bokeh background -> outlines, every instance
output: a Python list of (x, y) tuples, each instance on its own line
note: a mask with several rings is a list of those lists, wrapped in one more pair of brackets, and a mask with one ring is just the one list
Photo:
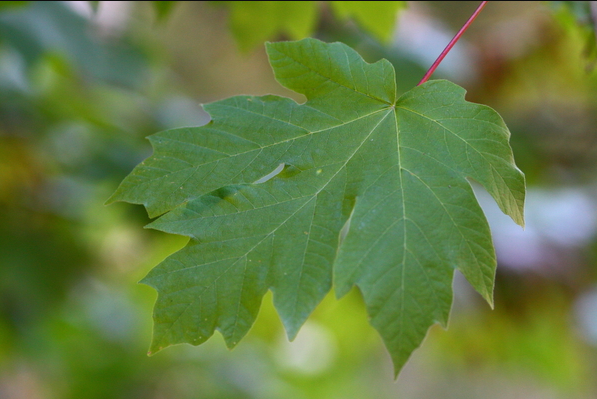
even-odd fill
[[(511, 130), (515, 158), (528, 179), (527, 226), (524, 231), (502, 214), (482, 190), (476, 190), (492, 227), (499, 263), (493, 312), (457, 273), (454, 283), (455, 299), (449, 330), (434, 326), (395, 382), (389, 358), (376, 332), (369, 326), (361, 297), (356, 290), (338, 301), (330, 293), (292, 343), (288, 343), (268, 293), (255, 327), (237, 348), (229, 352), (218, 334), (201, 346), (177, 345), (148, 358), (146, 354), (151, 338), (151, 314), (156, 292), (136, 283), (161, 260), (184, 245), (187, 239), (142, 228), (149, 220), (142, 207), (122, 203), (103, 205), (125, 175), (152, 152), (146, 136), (168, 128), (203, 125), (210, 119), (199, 105), (237, 94), (275, 94), (294, 96), (275, 82), (262, 45), (263, 41), (285, 39), (308, 34), (326, 41), (340, 40), (354, 47), (371, 63), (384, 56), (396, 66), (400, 91), (413, 87), (477, 4), (473, 2), (410, 2), (389, 20), (396, 25), (385, 43), (376, 28), (338, 15), (327, 2), (310, 2), (311, 10), (282, 14), (283, 22), (277, 27), (264, 3), (204, 2), (0, 2), (0, 399), (119, 398), (409, 398), (567, 398), (597, 398), (597, 82), (594, 27), (597, 16), (596, 2), (491, 2), (433, 76), (447, 78), (468, 89), (468, 100), (489, 105), (501, 114)], [(315, 20), (301, 31), (285, 29), (293, 16)], [(241, 9), (250, 5), (265, 8), (257, 13)]]

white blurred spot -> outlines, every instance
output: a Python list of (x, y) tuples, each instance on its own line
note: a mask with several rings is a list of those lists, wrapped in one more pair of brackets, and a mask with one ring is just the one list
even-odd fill
[(312, 321), (307, 321), (303, 326), (293, 342), (288, 342), (285, 336), (281, 338), (277, 352), (277, 360), (280, 365), (295, 372), (312, 375), (320, 373), (326, 370), (332, 365), (336, 355), (337, 349), (334, 337), (326, 328)]
[(93, 10), (89, 1), (65, 1), (64, 3), (68, 6), (74, 11), (78, 14), (86, 18), (90, 19), (93, 15)]
[(488, 193), (481, 190), (474, 190), (490, 224), (499, 264), (516, 269), (552, 270), (567, 267), (567, 263), (562, 261), (563, 252), (572, 252), (589, 242), (597, 231), (597, 207), (588, 190), (581, 188), (570, 188), (548, 189), (528, 188), (525, 209), (526, 226), (524, 230), (502, 213)]
[(93, 20), (96, 25), (101, 36), (110, 37), (118, 37), (123, 33), (127, 26), (132, 10), (133, 2), (127, 1), (100, 1)]

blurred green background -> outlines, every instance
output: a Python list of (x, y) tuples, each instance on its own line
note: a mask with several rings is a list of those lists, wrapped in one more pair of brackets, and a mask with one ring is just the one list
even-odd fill
[(142, 207), (119, 203), (107, 207), (102, 204), (134, 166), (152, 153), (146, 136), (170, 128), (205, 124), (210, 118), (199, 105), (236, 94), (292, 94), (275, 83), (261, 42), (310, 35), (326, 41), (340, 40), (356, 48), (370, 62), (387, 57), (397, 69), (399, 91), (411, 89), (478, 4), (470, 2), (411, 2), (387, 23), (398, 22), (385, 42), (374, 26), (341, 15), (325, 2), (306, 3), (290, 15), (303, 18), (309, 26), (294, 26), (285, 12), (278, 26), (265, 17), (247, 24), (242, 4), (226, 2), (2, 2), (0, 6), (0, 398), (215, 398), (597, 398), (597, 73), (595, 69), (595, 25), (597, 6), (588, 2), (491, 2), (433, 76), (452, 80), (468, 89), (468, 100), (487, 104), (500, 112), (511, 130), (516, 161), (528, 178), (527, 228), (523, 231), (502, 215), (482, 190), (476, 190), (492, 227), (499, 263), (493, 312), (458, 274), (454, 280), (455, 302), (449, 330), (435, 326), (394, 383), (390, 360), (377, 334), (370, 326), (358, 291), (336, 302), (331, 294), (319, 307), (292, 344), (287, 341), (268, 294), (255, 327), (234, 351), (228, 351), (218, 334), (201, 347), (173, 346), (149, 358), (145, 355), (151, 339), (151, 311), (157, 294), (150, 288), (136, 283), (158, 262), (184, 245), (186, 239), (141, 228), (149, 221)]

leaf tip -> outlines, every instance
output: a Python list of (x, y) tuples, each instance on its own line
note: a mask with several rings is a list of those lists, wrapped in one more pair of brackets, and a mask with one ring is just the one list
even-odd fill
[(518, 225), (522, 227), (524, 231), (526, 225), (525, 221), (524, 212), (524, 208), (521, 208), (521, 209), (517, 218), (515, 221)]
[(307, 317), (297, 317), (293, 316), (287, 317), (281, 317), (284, 328), (286, 332), (287, 337), (290, 342), (294, 341), (297, 335), (305, 321), (306, 321)]
[(295, 340), (300, 328), (298, 328), (292, 329), (287, 327), (286, 330), (288, 340), (291, 342)]
[(397, 357), (392, 354), (391, 353), (391, 357), (393, 368), (393, 377), (395, 381), (396, 381), (399, 375), (405, 364), (408, 359), (404, 359), (400, 357)]
[[(146, 355), (150, 357), (153, 356), (164, 348), (164, 346), (162, 346), (155, 341), (155, 339), (154, 339)], [(168, 346), (170, 345), (165, 345)]]
[(351, 290), (352, 286), (351, 284), (344, 282), (335, 281), (334, 284), (334, 291), (336, 299), (340, 299), (343, 297)]
[(523, 190), (522, 198), (520, 198), (517, 200), (515, 205), (511, 211), (506, 213), (511, 217), (513, 221), (524, 229), (525, 227), (525, 220), (524, 209), (526, 186)]
[(119, 195), (119, 191), (117, 190), (104, 202), (104, 206), (108, 206), (116, 202), (120, 201)]
[(518, 225), (524, 230), (526, 225), (525, 222), (523, 210), (520, 210), (514, 213), (508, 213), (508, 214), (514, 223)]
[(484, 295), (483, 296), (486, 301), (492, 310), (494, 310), (495, 306), (493, 295), (493, 294), (488, 292)]
[(139, 283), (137, 284), (141, 284), (146, 285), (152, 287), (147, 280), (149, 278), (146, 276), (137, 282)]
[[(224, 339), (226, 346), (228, 350), (233, 350), (239, 343), (246, 333), (246, 332), (238, 334), (240, 333), (235, 330), (227, 330), (220, 327), (216, 328)], [(194, 340), (194, 345), (197, 345), (206, 340), (202, 341)]]
[(240, 340), (232, 339), (234, 340), (227, 339), (225, 336), (225, 342), (227, 349), (231, 351), (232, 350), (237, 346), (239, 342), (238, 341)]
[(154, 271), (154, 269), (152, 269), (147, 275), (140, 280), (139, 279), (138, 284), (142, 284), (150, 287), (156, 290), (157, 291), (159, 291), (157, 285), (152, 282), (152, 278)]
[(494, 275), (489, 284), (484, 284), (483, 286), (479, 287), (474, 287), (477, 291), (487, 303), (493, 311), (494, 308), (494, 304), (493, 289), (495, 282), (495, 277)]

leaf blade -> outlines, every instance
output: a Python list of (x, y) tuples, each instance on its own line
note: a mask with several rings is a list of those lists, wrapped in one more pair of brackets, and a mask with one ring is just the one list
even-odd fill
[[(447, 81), (430, 81), (396, 98), (395, 72), (387, 60), (368, 65), (355, 51), (340, 43), (326, 44), (310, 38), (297, 42), (267, 44), (267, 51), (279, 83), (308, 97), (305, 104), (274, 96), (238, 96), (205, 106), (213, 120), (203, 127), (165, 131), (150, 138), (156, 152), (126, 178), (111, 199), (144, 204), (152, 217), (162, 215), (147, 227), (191, 237), (189, 245), (157, 266), (143, 282), (158, 290), (152, 351), (183, 341), (198, 345), (219, 329), (230, 348), (236, 345), (252, 326), (266, 290), (273, 290), (274, 304), (291, 339), (334, 283), (339, 297), (356, 285), (362, 291), (373, 326), (381, 333), (398, 372), (434, 322), (447, 325), (452, 298), (451, 283), (454, 270), (458, 268), (491, 305), (496, 262), (489, 228), (467, 178), (480, 182), (514, 221), (523, 223), (524, 177), (515, 165), (508, 142), (509, 132), (500, 116), (490, 108), (465, 101), (463, 89)], [(282, 170), (272, 178), (270, 174), (282, 165)]]

